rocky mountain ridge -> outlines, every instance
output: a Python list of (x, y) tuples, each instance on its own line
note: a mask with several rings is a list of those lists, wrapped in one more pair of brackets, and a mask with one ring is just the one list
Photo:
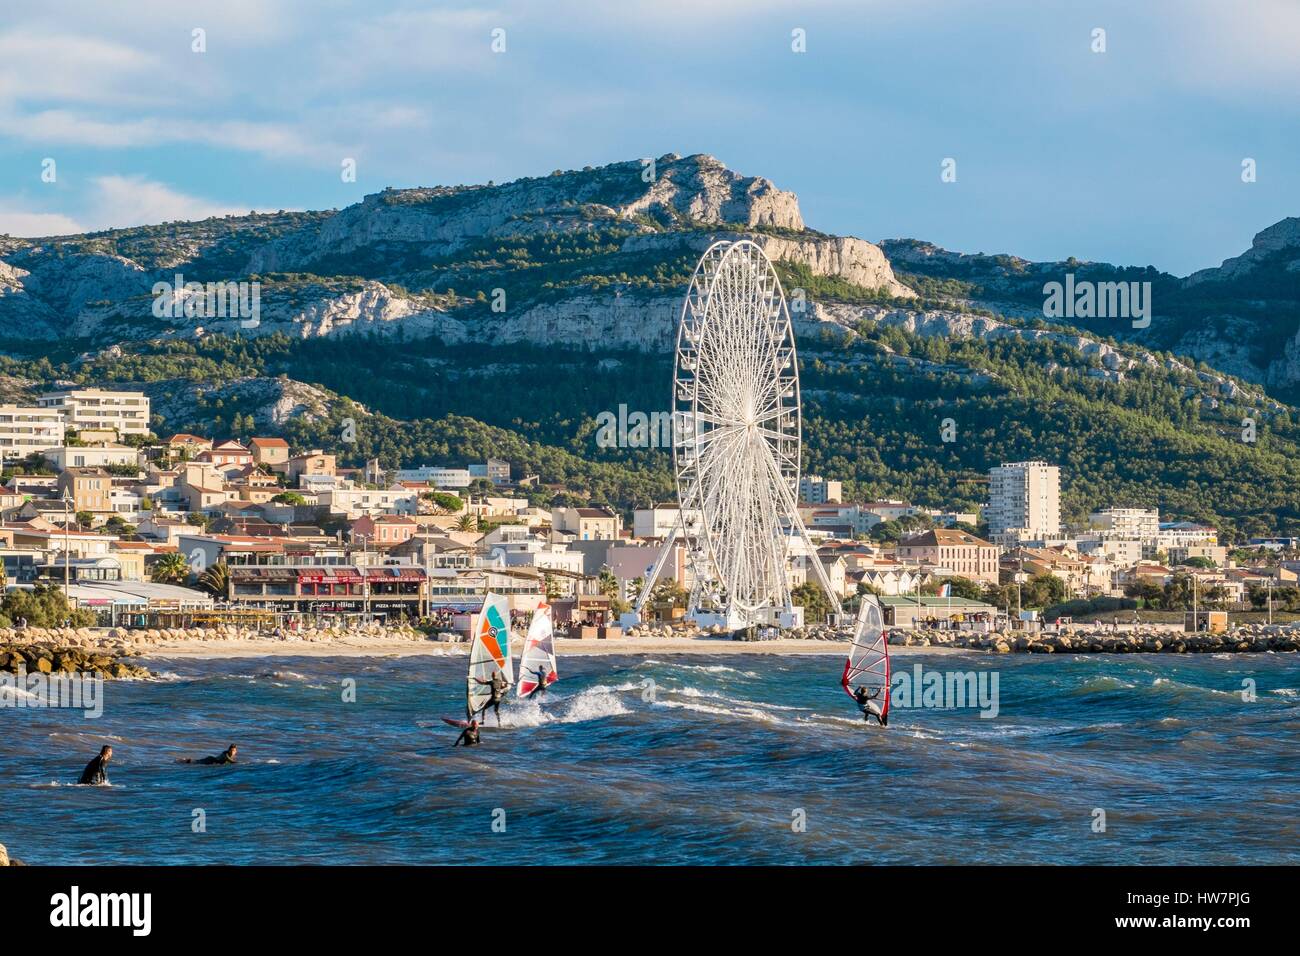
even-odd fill
[[(957, 318), (989, 310), (1014, 320), (1042, 317), (1043, 285), (1069, 271), (1100, 281), (1150, 281), (1156, 319), (1140, 332), (1121, 323), (1076, 322), (1084, 332), (1205, 361), (1218, 370), (1287, 395), (1300, 385), (1300, 219), (1288, 218), (1260, 232), (1247, 253), (1181, 279), (1150, 269), (1081, 262), (1037, 263), (1016, 256), (955, 253), (915, 239), (877, 243), (816, 232), (805, 225), (796, 196), (761, 177), (741, 175), (708, 155), (667, 155), (494, 185), (387, 189), (339, 211), (250, 215), (39, 240), (0, 238), (0, 340), (76, 340), (94, 348), (155, 338), (286, 334), (297, 339), (372, 335), (505, 345), (523, 343), (663, 349), (671, 342), (683, 287), (698, 254), (715, 239), (747, 237), (760, 244), (784, 273), (788, 294), (808, 281), (825, 287), (805, 290), (812, 307), (805, 323), (845, 313), (846, 303), (867, 316), (882, 306), (924, 298), (970, 334), (981, 335), (993, 327)], [(208, 315), (163, 320), (154, 316), (155, 288), (179, 276), (186, 282), (257, 281), (262, 295), (257, 319)], [(499, 289), (507, 297), (504, 311), (489, 310), (484, 302)], [(912, 324), (934, 328), (919, 312)]]

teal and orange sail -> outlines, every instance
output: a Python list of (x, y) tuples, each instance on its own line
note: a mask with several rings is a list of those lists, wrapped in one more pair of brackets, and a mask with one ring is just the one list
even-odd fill
[(487, 683), (498, 672), (503, 674), (508, 683), (513, 683), (513, 668), (511, 658), (509, 612), (505, 596), (487, 593), (482, 611), (473, 620), (474, 635), (471, 646), (467, 687), (467, 714), (473, 716), (488, 703), (490, 695)]

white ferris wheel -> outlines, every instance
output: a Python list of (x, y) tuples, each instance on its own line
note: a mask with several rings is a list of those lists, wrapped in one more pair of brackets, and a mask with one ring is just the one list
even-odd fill
[[(792, 606), (789, 568), (792, 554), (798, 550), (834, 605), (839, 605), (797, 511), (801, 445), (801, 413), (797, 358), (791, 321), (777, 274), (762, 249), (750, 240), (716, 242), (704, 252), (690, 284), (678, 329), (673, 388), (675, 428), (674, 461), (681, 518), (678, 534), (687, 539), (695, 583), (689, 611), (723, 615), (730, 626), (777, 622)], [(686, 515), (699, 518), (686, 528)]]

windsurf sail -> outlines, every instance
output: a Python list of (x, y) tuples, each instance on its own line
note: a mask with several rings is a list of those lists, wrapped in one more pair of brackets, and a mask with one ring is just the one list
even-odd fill
[(519, 679), (517, 690), (519, 698), (527, 697), (540, 685), (547, 688), (558, 679), (554, 649), (552, 611), (549, 604), (542, 602), (535, 611), (530, 623), (519, 665)]
[(842, 678), (842, 685), (847, 693), (853, 698), (857, 687), (866, 687), (869, 693), (875, 691), (874, 699), (881, 709), (882, 717), (887, 716), (889, 705), (890, 667), (887, 639), (879, 604), (868, 595), (864, 595), (860, 606), (853, 637)]
[(474, 632), (471, 646), (467, 684), (467, 709), (470, 716), (485, 707), (491, 697), (487, 683), (498, 672), (503, 673), (508, 683), (513, 681), (510, 644), (509, 610), (505, 596), (487, 593), (481, 613), (474, 617)]

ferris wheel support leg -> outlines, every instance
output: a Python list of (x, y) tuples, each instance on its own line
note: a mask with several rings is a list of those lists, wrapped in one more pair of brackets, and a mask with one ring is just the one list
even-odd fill
[(834, 590), (798, 512), (798, 506), (788, 486), (783, 482), (778, 482), (777, 485), (794, 529), (804, 544), (808, 552), (808, 558), (814, 569), (818, 582), (829, 600), (836, 620), (843, 612), (840, 597)]
[(667, 537), (653, 566), (643, 586), (632, 614), (636, 617), (636, 623), (640, 623), (644, 609), (658, 580), (664, 565), (669, 559), (683, 523), (679, 513), (679, 520), (674, 524), (670, 533)]

